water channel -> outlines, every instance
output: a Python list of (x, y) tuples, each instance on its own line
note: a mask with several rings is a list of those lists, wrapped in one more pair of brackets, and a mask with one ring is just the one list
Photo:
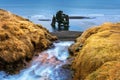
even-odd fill
[(31, 61), (30, 66), (25, 69), (21, 70), (19, 74), (13, 75), (7, 75), (5, 72), (1, 71), (0, 74), (0, 80), (72, 80), (72, 71), (70, 69), (63, 67), (67, 64), (71, 64), (70, 63), (68, 60), (69, 56), (68, 47), (75, 42), (72, 41), (59, 41), (61, 42), (53, 43), (53, 47), (44, 51), (39, 54), (40, 55), (36, 57)]

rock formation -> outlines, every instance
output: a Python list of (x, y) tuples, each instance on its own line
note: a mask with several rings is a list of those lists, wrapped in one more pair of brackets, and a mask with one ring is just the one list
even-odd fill
[(108, 80), (106, 79), (113, 80), (118, 79), (118, 80), (120, 79), (119, 75), (120, 77), (120, 23), (113, 24), (111, 23), (106, 23), (100, 26), (91, 28), (85, 31), (81, 36), (76, 39), (76, 43), (70, 47), (70, 52), (72, 52), (75, 57), (74, 62), (73, 60), (72, 67), (74, 71), (75, 69), (74, 80)]
[(10, 73), (13, 73), (20, 70), (26, 61), (31, 60), (34, 54), (35, 54), (35, 50), (43, 51), (44, 50), (49, 47), (52, 43), (52, 41), (56, 40), (57, 39), (56, 37), (51, 35), (48, 30), (43, 27), (40, 25), (34, 24), (27, 19), (21, 17), (4, 10), (0, 9), (0, 70), (2, 70), (6, 71)]

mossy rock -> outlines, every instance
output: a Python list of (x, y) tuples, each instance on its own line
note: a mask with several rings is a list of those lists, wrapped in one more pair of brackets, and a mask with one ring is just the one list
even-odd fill
[(34, 55), (36, 50), (39, 49), (39, 51), (42, 51), (49, 47), (52, 43), (53, 41), (57, 39), (56, 37), (51, 35), (48, 30), (40, 25), (34, 24), (28, 20), (26, 19), (11, 13), (12, 12), (10, 12), (0, 9), (0, 70), (2, 70), (6, 71), (10, 73), (16, 72), (16, 70), (20, 70), (22, 66), (23, 68), (24, 62), (25, 62), (31, 59), (32, 59), (33, 55)]
[[(91, 28), (87, 30), (78, 38), (77, 39), (75, 44), (70, 47), (72, 48), (70, 48), (74, 55), (75, 55), (75, 59), (72, 64), (72, 68), (76, 71), (75, 72), (74, 80), (79, 80), (79, 79), (83, 80), (90, 74), (95, 71), (100, 67), (107, 62), (114, 61), (120, 61), (120, 23), (113, 24), (111, 23), (106, 23), (102, 25), (97, 27)], [(76, 48), (80, 46), (80, 44), (84, 44), (83, 45), (81, 49), (82, 50), (76, 51), (75, 50)]]

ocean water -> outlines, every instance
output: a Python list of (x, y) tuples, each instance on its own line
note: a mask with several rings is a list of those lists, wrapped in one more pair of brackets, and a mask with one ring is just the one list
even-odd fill
[[(89, 27), (98, 26), (106, 22), (110, 22), (115, 23), (120, 22), (120, 9), (70, 9), (74, 12), (71, 13), (66, 11), (68, 10), (64, 10), (64, 13), (68, 14), (70, 16), (83, 16), (92, 18), (90, 19), (70, 19), (70, 25), (69, 30), (72, 31), (83, 31), (89, 28)], [(41, 24), (45, 27), (51, 32), (53, 31), (51, 25), (50, 26), (51, 22), (52, 21), (40, 21), (37, 19), (52, 19), (52, 16), (56, 14), (55, 10), (53, 14), (53, 12), (47, 12), (44, 14), (40, 13), (42, 14), (38, 13), (34, 14), (29, 14), (29, 16), (22, 15), (27, 18), (28, 18), (35, 23), (40, 24)], [(46, 14), (47, 13), (49, 14)]]
[[(70, 25), (69, 30), (72, 31), (83, 31), (89, 28), (90, 27), (94, 26), (98, 26), (106, 22), (110, 22), (115, 23), (120, 22), (120, 1), (118, 0), (111, 0), (108, 2), (109, 1), (100, 0), (102, 1), (94, 0), (89, 1), (87, 0), (80, 0), (82, 1), (77, 0), (73, 1), (69, 1), (63, 0), (63, 2), (62, 2), (59, 0), (53, 0), (51, 1), (47, 0), (43, 0), (34, 2), (33, 0), (29, 1), (17, 1), (13, 0), (10, 2), (9, 2), (6, 0), (0, 2), (0, 8), (7, 10), (13, 13), (24, 17), (27, 18), (33, 22), (37, 24), (40, 24), (47, 28), (51, 33), (53, 30), (50, 24), (51, 24), (51, 21), (40, 21), (37, 19), (49, 19), (51, 20), (53, 15), (55, 15), (58, 10), (62, 10), (64, 13), (69, 15), (70, 16), (80, 16), (91, 17), (91, 19), (70, 19)], [(69, 4), (66, 4), (67, 3)]]

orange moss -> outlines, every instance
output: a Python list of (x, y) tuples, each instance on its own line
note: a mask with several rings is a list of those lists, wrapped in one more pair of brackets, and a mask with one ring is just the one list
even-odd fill
[[(120, 61), (120, 23), (115, 24), (109, 23), (105, 23), (107, 24), (104, 24), (98, 27), (96, 27), (89, 29), (83, 33), (81, 37), (77, 38), (77, 42), (73, 45), (72, 45), (70, 49), (71, 49), (76, 56), (74, 61), (73, 62), (72, 67), (75, 71), (75, 73), (74, 80), (84, 80), (86, 76), (87, 76), (92, 73), (92, 72), (97, 70), (100, 66), (107, 62), (112, 61)], [(82, 43), (82, 47), (78, 50), (76, 52), (76, 48), (80, 48), (79, 47)]]
[(94, 72), (87, 76), (85, 80), (119, 80), (120, 78), (120, 62), (118, 61), (111, 61), (109, 62), (108, 62), (103, 65), (98, 69)]
[[(13, 71), (16, 67), (14, 66), (16, 62), (17, 65), (17, 62), (23, 64), (23, 62), (29, 59), (31, 59), (34, 54), (33, 50), (34, 52), (36, 49), (40, 49), (38, 50), (41, 51), (45, 49), (51, 45), (53, 41), (57, 39), (56, 37), (51, 35), (48, 30), (44, 28), (40, 25), (33, 24), (33, 23), (26, 19), (19, 16), (13, 14), (7, 11), (0, 9), (0, 65), (1, 65), (0, 69), (5, 70), (6, 68), (9, 72), (9, 70), (8, 70), (10, 66), (14, 67)], [(5, 65), (9, 66), (8, 68), (4, 66), (7, 66)]]

